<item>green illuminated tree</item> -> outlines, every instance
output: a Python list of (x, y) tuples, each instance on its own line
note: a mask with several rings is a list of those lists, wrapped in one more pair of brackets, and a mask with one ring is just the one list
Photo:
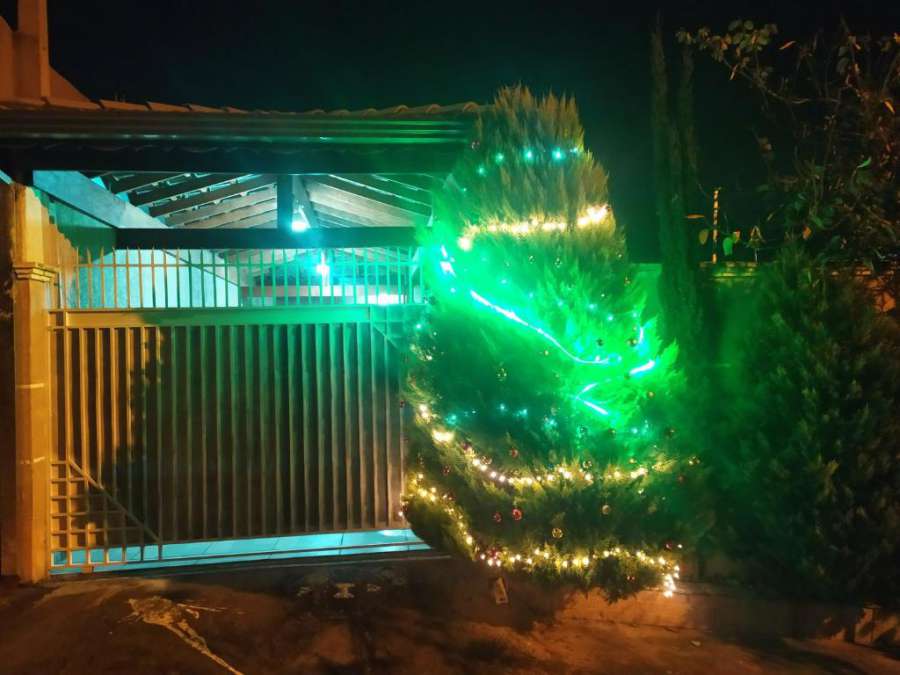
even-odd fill
[(495, 566), (602, 587), (613, 597), (665, 581), (674, 570), (666, 550), (677, 548), (690, 529), (688, 492), (697, 477), (696, 460), (679, 453), (671, 403), (681, 397), (682, 375), (674, 369), (676, 346), (661, 347), (654, 318), (645, 312), (647, 285), (637, 282), (608, 203), (606, 175), (583, 146), (583, 136), (574, 102), (549, 96), (537, 101), (525, 88), (503, 89), (476, 126), (476, 139), (436, 198), (435, 224), (424, 236), (432, 298), (415, 336), (408, 397), (417, 419), (412, 439), (413, 464), (404, 507), (414, 529), (429, 542)]

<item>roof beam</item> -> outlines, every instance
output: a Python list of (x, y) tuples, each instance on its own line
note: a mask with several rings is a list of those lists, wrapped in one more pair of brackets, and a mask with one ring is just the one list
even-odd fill
[(244, 193), (265, 186), (270, 185), (275, 182), (275, 177), (271, 175), (262, 175), (245, 181), (235, 182), (220, 188), (206, 191), (190, 197), (173, 200), (162, 205), (150, 207), (149, 211), (150, 215), (156, 217), (182, 211), (193, 207), (208, 204), (232, 196)]
[(136, 206), (142, 206), (150, 204), (183, 194), (199, 190), (242, 177), (242, 174), (223, 174), (219, 174), (199, 176), (153, 190), (138, 194), (129, 195), (129, 201)]
[(181, 175), (176, 173), (139, 173), (127, 178), (113, 179), (108, 182), (108, 187), (110, 191), (117, 194), (150, 186), (160, 182)]
[(377, 246), (416, 246), (416, 232), (414, 228), (381, 228), (355, 227), (351, 228), (319, 228), (298, 232), (285, 232), (276, 228), (268, 229), (188, 229), (184, 228), (136, 229), (121, 229), (116, 231), (116, 246), (126, 248), (200, 249), (299, 248), (347, 248)]
[(5, 140), (0, 132), (0, 166), (9, 173), (44, 169), (90, 171), (201, 173), (340, 174), (375, 173), (382, 174), (449, 173), (462, 151), (463, 144), (386, 145), (292, 145), (270, 146), (262, 144), (247, 148), (227, 145), (227, 139), (218, 144), (174, 145), (113, 146), (100, 148), (82, 141), (36, 144), (32, 141)]
[(294, 188), (294, 194), (300, 206), (303, 210), (309, 224), (313, 228), (322, 226), (318, 221), (316, 212), (311, 201), (307, 183), (302, 176), (294, 176), (293, 184)]
[(268, 214), (268, 220), (271, 220), (275, 207), (275, 199), (269, 199), (240, 208), (229, 209), (217, 215), (203, 219), (190, 221), (183, 227), (203, 229), (223, 227), (239, 227), (248, 226), (244, 219), (264, 213)]
[(421, 214), (427, 217), (431, 212), (430, 193), (419, 190), (415, 198), (410, 198), (411, 189), (402, 184), (387, 180), (370, 179), (366, 181), (351, 178), (335, 176), (317, 176), (310, 179), (319, 184), (324, 185), (361, 197), (374, 200), (408, 211)]
[(33, 186), (101, 222), (116, 228), (144, 228), (157, 229), (165, 226), (159, 220), (148, 215), (143, 211), (120, 199), (82, 174), (75, 172), (35, 171), (33, 179)]
[(206, 218), (221, 215), (237, 209), (275, 199), (275, 191), (270, 187), (254, 190), (243, 196), (234, 196), (209, 205), (198, 207), (192, 210), (178, 212), (165, 218), (166, 224), (170, 226), (178, 226), (193, 227), (196, 221), (201, 221)]

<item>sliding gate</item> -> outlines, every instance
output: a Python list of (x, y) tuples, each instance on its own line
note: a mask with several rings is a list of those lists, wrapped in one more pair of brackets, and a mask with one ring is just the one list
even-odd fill
[(288, 555), (293, 534), (405, 527), (398, 512), (404, 472), (403, 411), (400, 392), (406, 337), (423, 298), (417, 249), (406, 247), (373, 249), (267, 251), (74, 251), (72, 267), (60, 274), (51, 310), (53, 389), (56, 425), (51, 488), (51, 563), (54, 571), (79, 571), (101, 566), (180, 559), (189, 543), (268, 538), (263, 546)]

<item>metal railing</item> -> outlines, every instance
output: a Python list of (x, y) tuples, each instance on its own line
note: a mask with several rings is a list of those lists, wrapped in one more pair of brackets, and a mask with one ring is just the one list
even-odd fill
[(375, 305), (420, 304), (425, 299), (419, 249), (412, 246), (385, 247), (305, 249), (202, 250), (74, 248), (70, 257), (73, 263), (62, 268), (50, 302), (53, 309), (78, 310), (114, 309), (256, 307), (319, 305)]

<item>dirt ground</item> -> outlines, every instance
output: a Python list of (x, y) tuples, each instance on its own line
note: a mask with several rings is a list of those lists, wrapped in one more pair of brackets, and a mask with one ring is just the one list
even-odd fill
[(770, 673), (851, 675), (900, 672), (900, 661), (890, 654), (838, 641), (756, 641), (690, 631), (599, 622), (556, 620), (552, 600), (539, 606), (521, 601), (512, 587), (509, 605), (495, 605), (483, 578), (461, 583), (448, 583), (463, 572), (450, 561), (423, 561), (287, 567), (160, 577), (108, 577), (51, 583), (41, 587), (18, 587), (11, 581), (0, 582), (0, 673), (32, 674), (153, 674), (394, 673), (414, 675), (531, 673), (658, 673), (662, 674), (725, 673), (736, 675)]

